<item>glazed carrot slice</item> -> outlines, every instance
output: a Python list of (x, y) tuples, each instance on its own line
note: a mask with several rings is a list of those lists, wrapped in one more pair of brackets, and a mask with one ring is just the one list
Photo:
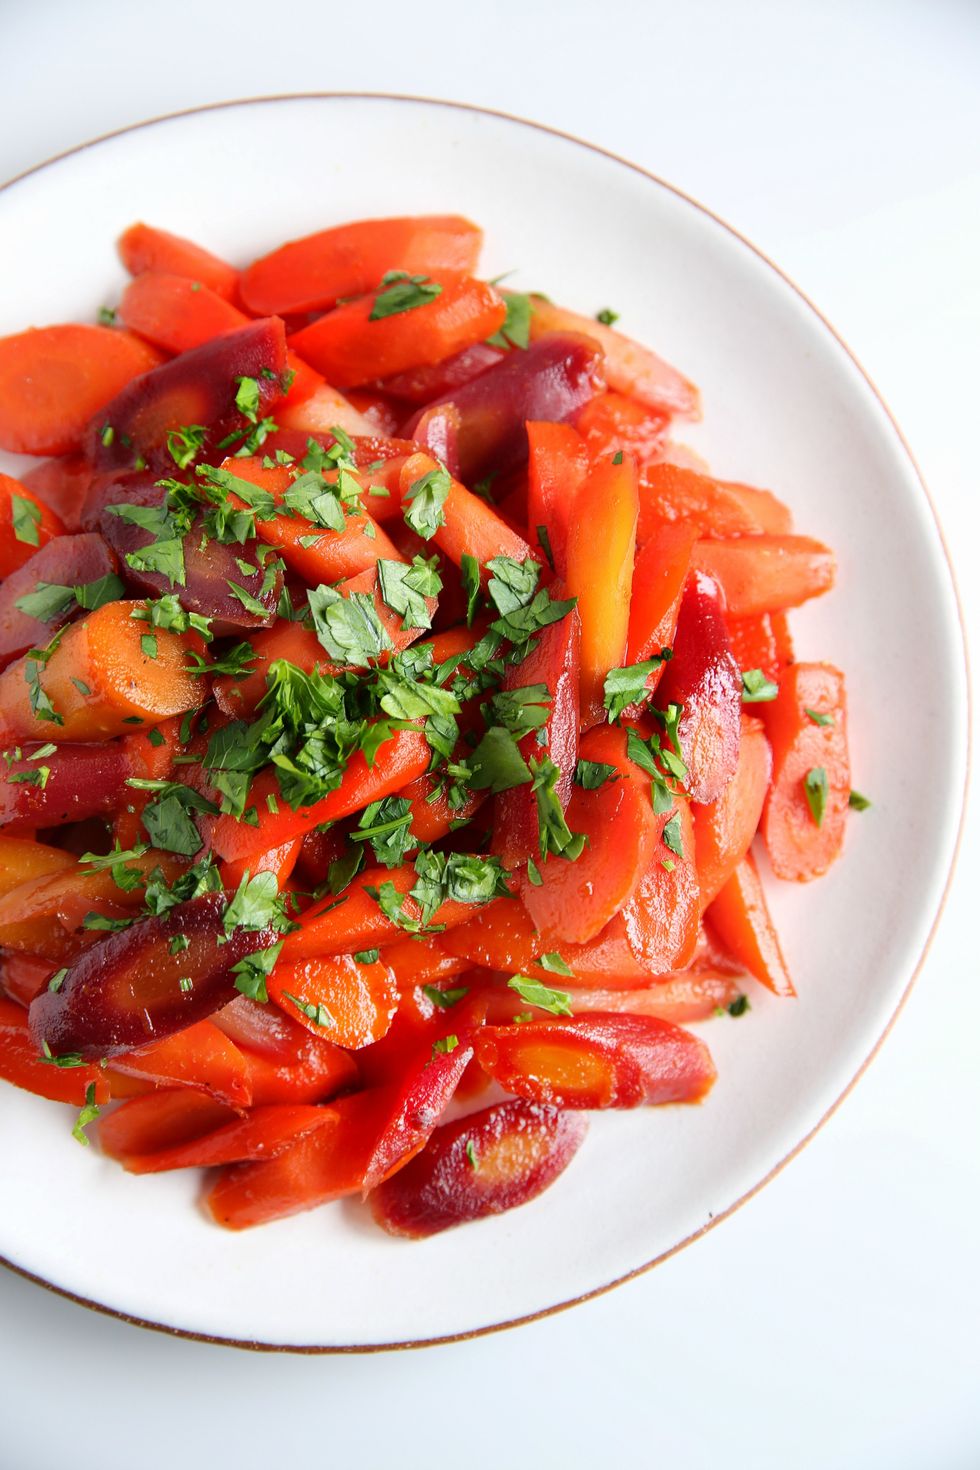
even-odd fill
[[(650, 800), (649, 787), (629, 779), (620, 779), (591, 790), (576, 785), (565, 815), (569, 829), (587, 838), (585, 848), (574, 861), (553, 853), (540, 867), (542, 882), (538, 886), (526, 880), (522, 892), (524, 906), (549, 947), (562, 942), (583, 943), (595, 937), (633, 895), (653, 856), (665, 815), (656, 819)], [(602, 760), (593, 740), (587, 739), (582, 746), (582, 759)], [(625, 749), (625, 738), (619, 730), (608, 732)]]
[(0, 448), (13, 452), (46, 455), (66, 454), (81, 447), (88, 422), (134, 378), (156, 366), (160, 357), (153, 349), (129, 333), (95, 325), (58, 325), (29, 331), (0, 339)]
[(417, 1239), (427, 1237), (465, 1222), (498, 1214), (533, 1200), (557, 1178), (569, 1164), (585, 1136), (587, 1120), (576, 1114), (517, 1100), (499, 1105), (439, 1127), (419, 1154), (372, 1194), (371, 1206), (375, 1221), (391, 1234)]
[(398, 795), (409, 802), (411, 815), (410, 826), (412, 836), (421, 844), (432, 844), (471, 819), (484, 803), (487, 793), (480, 791), (467, 791), (459, 804), (453, 805), (449, 798), (447, 785), (444, 779), (427, 773), (407, 785)]
[[(75, 858), (70, 865), (29, 878), (0, 897), (0, 947), (50, 958), (56, 964), (61, 964), (100, 937), (97, 931), (82, 930), (82, 923), (87, 914), (93, 912), (112, 917), (126, 916), (142, 903), (143, 883), (137, 883), (132, 889), (123, 890), (114, 882), (111, 872), (91, 872), (81, 867)], [(181, 869), (172, 855), (152, 850), (128, 864), (146, 877), (158, 866), (168, 881), (172, 881)]]
[[(421, 911), (408, 894), (418, 879), (412, 865), (391, 869), (378, 867), (363, 870), (338, 898), (324, 898), (298, 916), (297, 928), (286, 936), (281, 956), (283, 964), (325, 955), (337, 955), (396, 942), (404, 936), (404, 930), (386, 916), (368, 890), (392, 883), (402, 899), (405, 916), (417, 922)], [(430, 923), (441, 928), (451, 928), (470, 919), (475, 906), (448, 899), (436, 911)]]
[(243, 678), (227, 675), (214, 679), (213, 693), (221, 711), (232, 718), (248, 718), (253, 715), (260, 701), (267, 692), (267, 676), (272, 664), (279, 660), (291, 663), (306, 673), (336, 671), (314, 631), (300, 623), (281, 620), (268, 629), (260, 629), (249, 638), (252, 653), (247, 666), (254, 670)]
[(308, 959), (295, 964), (279, 963), (267, 980), (269, 997), (295, 1020), (315, 1034), (347, 1049), (356, 1050), (380, 1039), (390, 1027), (399, 999), (396, 976), (386, 963), (360, 962), (349, 953), (329, 957)]
[(585, 441), (593, 458), (620, 452), (630, 453), (641, 466), (660, 453), (671, 417), (665, 410), (654, 409), (621, 393), (608, 391), (598, 395), (582, 409), (576, 420), (576, 428)]
[(235, 295), (238, 283), (238, 272), (223, 260), (195, 243), (175, 234), (138, 222), (129, 227), (118, 240), (118, 251), (123, 264), (132, 276), (138, 276), (146, 272), (163, 272), (196, 281), (230, 301)]
[(635, 553), (638, 506), (636, 469), (633, 461), (625, 457), (618, 465), (608, 458), (594, 467), (577, 493), (568, 546), (566, 579), (570, 595), (577, 597), (582, 627), (581, 650), (581, 715), (586, 727), (604, 720), (603, 683), (610, 670), (622, 666), (627, 643)]
[(785, 612), (757, 614), (739, 618), (726, 614), (726, 624), (733, 653), (741, 671), (760, 669), (767, 679), (779, 685), (784, 672), (794, 661), (793, 645)]
[(64, 529), (60, 520), (28, 487), (10, 476), (0, 473), (0, 578), (6, 578), (26, 564), (40, 548), (62, 533)]
[(469, 962), (449, 953), (441, 943), (438, 935), (430, 938), (408, 938), (388, 944), (380, 952), (380, 958), (395, 974), (403, 992), (412, 987), (449, 979), (462, 973), (470, 967)]
[(746, 970), (775, 994), (783, 996), (796, 995), (773, 924), (752, 852), (746, 854), (707, 911), (706, 920), (728, 953), (742, 964)]
[(173, 1035), (132, 1052), (115, 1055), (112, 1060), (113, 1071), (126, 1075), (145, 1078), (160, 1086), (180, 1085), (202, 1090), (233, 1107), (247, 1107), (252, 1100), (247, 1063), (234, 1043), (210, 1021), (202, 1020)]
[(506, 1090), (535, 1102), (566, 1108), (625, 1108), (648, 1104), (701, 1101), (717, 1076), (709, 1052), (701, 1040), (669, 1022), (650, 1016), (594, 1014), (567, 1019), (530, 1022), (508, 1027), (485, 1027), (474, 1035), (474, 1049), (480, 1065)]
[(338, 1198), (358, 1193), (362, 1188), (369, 1159), (392, 1108), (396, 1089), (390, 1086), (357, 1093), (326, 1105), (322, 1110), (328, 1117), (321, 1127), (294, 1142), (273, 1160), (241, 1164), (225, 1170), (206, 1198), (206, 1205), (216, 1222), (228, 1229), (242, 1229), (301, 1212)]
[(69, 627), (45, 662), (32, 661), (29, 654), (9, 666), (0, 677), (0, 738), (81, 741), (102, 740), (128, 731), (134, 723), (157, 724), (167, 717), (198, 707), (207, 688), (188, 671), (188, 652), (202, 647), (198, 634), (176, 634), (163, 629), (154, 630), (152, 651), (142, 641), (148, 625), (131, 615), (143, 605), (135, 600), (108, 603)]
[[(374, 568), (378, 559), (402, 560), (398, 549), (369, 513), (364, 510), (346, 517), (342, 532), (319, 526), (299, 515), (282, 516), (256, 521), (256, 533), (264, 541), (280, 550), (286, 564), (313, 586), (354, 576), (368, 568)], [(297, 471), (283, 466), (266, 467), (258, 457), (244, 459), (230, 458), (221, 466), (232, 474), (269, 492), (279, 503), (297, 477)], [(242, 507), (245, 502), (232, 495), (232, 501)]]
[(245, 1161), (274, 1159), (294, 1142), (333, 1121), (322, 1107), (299, 1104), (281, 1104), (255, 1108), (244, 1118), (231, 1120), (207, 1134), (152, 1153), (126, 1155), (120, 1159), (127, 1171), (140, 1174), (168, 1171), (176, 1169), (213, 1167)]
[[(626, 664), (640, 663), (660, 654), (663, 648), (672, 646), (685, 585), (698, 530), (687, 522), (669, 523), (660, 523), (638, 554), (635, 563), (626, 652)], [(664, 669), (662, 665), (647, 678), (647, 690), (655, 690)]]
[(85, 501), (92, 479), (92, 467), (82, 453), (72, 453), (43, 461), (21, 476), (21, 483), (61, 521), (68, 532), (73, 533), (83, 529), (81, 519)]
[(772, 764), (772, 757), (763, 726), (758, 720), (743, 714), (737, 764), (732, 779), (713, 802), (705, 804), (692, 803), (697, 865), (702, 909), (712, 902), (747, 852), (757, 829), (768, 791)]
[(227, 861), (220, 864), (222, 884), (226, 891), (235, 891), (247, 873), (252, 877), (264, 872), (270, 872), (275, 874), (279, 891), (283, 891), (296, 864), (303, 841), (303, 837), (294, 837), (279, 845), (268, 849), (245, 860)]
[(92, 1085), (95, 1089), (95, 1101), (101, 1105), (109, 1100), (109, 1088), (102, 1069), (96, 1066), (58, 1066), (44, 1059), (29, 1036), (26, 1012), (11, 1000), (0, 998), (0, 1077), (27, 1091), (54, 1101), (69, 1103), (79, 1107), (85, 1103), (87, 1090)]
[(413, 274), (447, 271), (469, 272), (475, 268), (482, 240), (482, 231), (462, 217), (449, 215), (379, 219), (355, 222), (320, 231), (284, 245), (252, 263), (243, 275), (240, 292), (248, 308), (258, 314), (299, 313), (327, 309), (343, 298), (361, 295), (375, 288), (387, 271), (398, 270)]
[[(397, 791), (427, 769), (431, 753), (422, 733), (414, 729), (397, 730), (380, 746), (373, 763), (369, 766), (362, 752), (356, 752), (349, 762), (339, 786), (322, 800), (294, 811), (278, 797), (278, 782), (273, 771), (264, 770), (256, 777), (250, 789), (250, 802), (257, 811), (257, 825), (241, 822), (229, 815), (201, 817), (201, 827), (216, 854), (224, 860), (243, 860), (282, 844), (324, 822), (335, 821)], [(266, 799), (271, 793), (276, 799), (277, 811), (271, 811)]]
[(588, 448), (581, 434), (569, 424), (531, 421), (526, 425), (529, 448), (528, 475), (528, 539), (534, 544), (538, 539), (538, 527), (544, 527), (548, 535), (557, 576), (564, 577), (567, 572), (567, 546), (576, 500), (589, 468)]
[(724, 972), (692, 968), (669, 978), (659, 980), (643, 989), (631, 990), (607, 990), (569, 986), (567, 991), (570, 1007), (574, 1015), (593, 1013), (622, 1013), (639, 1016), (648, 1016), (682, 1025), (711, 1017), (718, 1008), (730, 1005), (740, 993), (740, 986), (736, 977)]
[[(129, 329), (155, 346), (175, 355), (197, 347), (214, 338), (248, 325), (250, 319), (227, 299), (201, 282), (180, 274), (166, 274), (149, 271), (139, 275), (127, 288), (120, 303), (119, 315)], [(287, 393), (290, 405), (298, 404), (311, 396), (323, 383), (322, 378), (292, 352), (287, 355), (288, 366), (294, 375)]]
[(534, 297), (531, 330), (532, 340), (549, 332), (567, 331), (583, 333), (594, 338), (602, 348), (605, 358), (604, 369), (610, 388), (635, 399), (653, 409), (666, 413), (697, 417), (700, 411), (698, 390), (675, 369), (651, 351), (618, 331), (595, 320), (555, 305), (541, 297)]
[(758, 535), (731, 541), (701, 540), (695, 548), (694, 565), (716, 579), (723, 589), (727, 611), (732, 617), (742, 617), (794, 607), (829, 590), (836, 579), (836, 563), (832, 551), (820, 542), (808, 537), (789, 535)]
[(8, 998), (27, 1009), (34, 998), (47, 984), (53, 972), (51, 961), (38, 957), (14, 952), (5, 954), (0, 959), (0, 986)]
[(155, 1090), (128, 1099), (99, 1121), (97, 1130), (100, 1147), (108, 1157), (124, 1162), (130, 1157), (137, 1158), (174, 1149), (206, 1136), (238, 1116), (233, 1108), (206, 1093), (182, 1087)]
[[(371, 436), (377, 433), (376, 424), (355, 406), (351, 399), (320, 379), (314, 391), (301, 399), (296, 398), (291, 390), (285, 402), (276, 412), (276, 421), (282, 431), (332, 438), (334, 428), (339, 427), (352, 436)], [(290, 363), (301, 360), (295, 351), (289, 351)], [(300, 449), (300, 458), (305, 450)], [(308, 373), (314, 371), (307, 366)]]
[[(503, 555), (522, 562), (534, 554), (526, 541), (506, 524), (488, 504), (456, 480), (451, 480), (449, 491), (442, 508), (443, 522), (435, 532), (434, 543), (459, 567), (464, 553), (474, 557), (483, 568), (494, 557)], [(419, 453), (406, 460), (401, 469), (401, 499), (403, 504), (411, 497), (413, 489), (427, 476), (440, 471), (440, 466), (431, 456)], [(484, 571), (484, 581), (489, 575)]]
[(850, 789), (846, 700), (843, 674), (829, 664), (797, 663), (784, 674), (777, 699), (760, 707), (773, 753), (772, 783), (761, 826), (774, 873), (779, 877), (805, 881), (823, 874), (838, 856), (843, 844)]
[(659, 522), (683, 520), (697, 526), (701, 536), (720, 538), (768, 533), (783, 534), (791, 530), (792, 520), (789, 510), (770, 492), (719, 480), (690, 468), (666, 461), (645, 466), (640, 481), (640, 523), (638, 535), (641, 544), (654, 532)]
[(76, 860), (65, 851), (28, 838), (9, 836), (4, 833), (0, 835), (0, 897), (22, 884), (35, 879), (76, 867)]
[(506, 302), (492, 286), (469, 277), (441, 273), (432, 284), (441, 287), (439, 294), (410, 309), (385, 314), (384, 294), (393, 288), (389, 286), (334, 309), (291, 337), (289, 346), (332, 382), (342, 387), (356, 387), (420, 365), (432, 364), (494, 334), (506, 318)]

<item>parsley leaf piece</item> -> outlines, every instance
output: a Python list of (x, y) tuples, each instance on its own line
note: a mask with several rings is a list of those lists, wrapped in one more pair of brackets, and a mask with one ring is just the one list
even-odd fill
[(256, 932), (268, 927), (281, 931), (288, 926), (283, 899), (279, 893), (276, 875), (271, 872), (258, 873), (251, 879), (247, 871), (225, 911), (223, 918), (223, 928), (226, 936), (231, 937), (235, 930), (240, 928), (250, 932)]
[(491, 574), (487, 588), (490, 598), (500, 614), (504, 616), (528, 606), (534, 596), (540, 577), (540, 565), (532, 558), (527, 558), (522, 561), (500, 555), (486, 564)]
[(379, 558), (377, 562), (378, 583), (382, 599), (392, 610), (403, 616), (402, 628), (431, 628), (432, 618), (426, 599), (438, 596), (443, 584), (438, 569), (438, 557), (427, 559), (417, 556), (409, 563)]
[(822, 727), (833, 727), (835, 723), (833, 715), (828, 714), (805, 707), (804, 712), (815, 725)]
[(411, 801), (402, 797), (393, 796), (371, 803), (363, 812), (356, 829), (348, 833), (352, 842), (369, 842), (377, 862), (390, 869), (402, 865), (407, 851), (419, 845), (411, 832)]
[(736, 996), (728, 1006), (727, 1011), (730, 1016), (737, 1018), (745, 1014), (751, 1007), (747, 996), (743, 993)]
[(475, 1170), (479, 1169), (479, 1160), (473, 1139), (468, 1139), (465, 1148), (465, 1152), (467, 1160), (471, 1168)]
[(549, 756), (543, 756), (539, 759), (532, 758), (529, 764), (533, 779), (532, 790), (536, 798), (539, 835), (539, 848), (541, 859), (545, 860), (551, 853), (562, 856), (571, 861), (576, 860), (582, 853), (586, 840), (584, 835), (573, 833), (568, 826), (555, 788), (561, 772)]
[(251, 593), (245, 588), (230, 579), (226, 579), (226, 585), (233, 596), (241, 603), (245, 610), (262, 619), (267, 618), (269, 610)]
[(532, 781), (531, 770), (521, 753), (515, 736), (501, 725), (495, 725), (486, 730), (479, 743), (466, 760), (472, 772), (466, 783), (475, 790), (487, 790), (495, 794)]
[(546, 724), (550, 713), (551, 695), (547, 685), (541, 683), (496, 692), (482, 708), (488, 723), (499, 724), (516, 736), (520, 737)]
[(620, 314), (609, 308), (603, 308), (596, 312), (595, 317), (596, 321), (607, 326), (611, 326), (620, 319)]
[(11, 503), (12, 526), (15, 540), (38, 548), (40, 543), (39, 530), (42, 517), (41, 506), (27, 497), (12, 493), (10, 497)]
[(742, 691), (741, 698), (743, 703), (766, 702), (774, 700), (778, 695), (778, 685), (768, 679), (761, 669), (756, 668), (742, 671)]
[(455, 1005), (469, 993), (469, 987), (459, 987), (442, 990), (433, 985), (427, 984), (422, 987), (423, 994), (436, 1006), (441, 1009), (448, 1009)]
[(466, 626), (471, 627), (479, 601), (481, 581), (479, 561), (469, 553), (463, 553), (460, 562), (460, 575), (463, 588), (466, 598)]
[(89, 1140), (84, 1130), (99, 1117), (102, 1108), (95, 1102), (96, 1094), (96, 1087), (94, 1082), (87, 1085), (85, 1093), (85, 1103), (79, 1113), (72, 1131), (72, 1137), (85, 1147), (89, 1146)]
[(142, 824), (147, 832), (154, 847), (188, 857), (194, 856), (203, 846), (202, 837), (187, 808), (195, 804), (188, 801), (188, 795), (206, 803), (207, 809), (214, 810), (214, 805), (185, 786), (177, 786), (146, 807), (141, 815)]
[(604, 703), (610, 724), (616, 722), (630, 705), (644, 701), (648, 697), (647, 682), (650, 675), (660, 668), (664, 660), (662, 656), (654, 656), (649, 659), (633, 665), (610, 670), (604, 681)]
[(268, 1003), (267, 979), (279, 957), (284, 942), (280, 940), (268, 947), (252, 953), (246, 956), (232, 967), (232, 973), (236, 975), (235, 986), (240, 993), (261, 1004)]
[(251, 645), (244, 641), (235, 645), (227, 652), (211, 662), (192, 650), (186, 650), (192, 662), (187, 667), (187, 671), (197, 676), (212, 675), (228, 676), (243, 679), (255, 672), (257, 655)]
[(235, 396), (235, 405), (239, 412), (250, 422), (256, 423), (261, 400), (258, 380), (247, 376), (241, 376), (234, 380), (237, 385), (237, 390)]
[(304, 1017), (319, 1028), (336, 1028), (336, 1020), (326, 1006), (322, 1003), (309, 1001), (304, 998), (283, 990), (282, 994), (283, 998), (291, 1002)]
[(148, 850), (148, 846), (143, 844), (124, 850), (117, 843), (108, 854), (96, 854), (92, 852), (84, 852), (78, 861), (91, 873), (109, 871), (117, 887), (126, 892), (132, 891), (145, 881), (145, 876), (141, 869), (128, 866), (144, 856)]
[(367, 667), (384, 652), (392, 650), (394, 645), (375, 609), (373, 598), (365, 593), (355, 593), (345, 598), (335, 588), (321, 585), (308, 592), (308, 601), (318, 639), (331, 657), (339, 662), (359, 667)]
[(69, 610), (75, 600), (74, 592), (71, 587), (39, 581), (35, 591), (24, 595), (16, 600), (15, 606), (28, 616), (49, 623)]
[(866, 797), (856, 790), (852, 789), (849, 794), (848, 800), (848, 804), (851, 809), (858, 811), (864, 811), (868, 809), (872, 806), (872, 802)]
[(503, 324), (493, 335), (486, 340), (487, 344), (504, 349), (512, 348), (525, 349), (529, 346), (532, 310), (530, 296), (521, 293), (508, 291), (501, 291), (507, 307), (507, 314)]
[(444, 506), (450, 492), (452, 483), (448, 472), (440, 466), (426, 474), (412, 484), (403, 496), (404, 519), (408, 526), (425, 540), (430, 540), (445, 523)]
[(151, 626), (178, 633), (194, 630), (207, 642), (212, 642), (211, 617), (189, 612), (181, 605), (176, 593), (167, 593), (156, 599), (147, 599), (143, 607), (135, 609), (131, 615), (135, 619), (149, 622)]
[(366, 964), (372, 964), (377, 963), (380, 957), (380, 950), (376, 948), (354, 952), (354, 958), (357, 963)]
[(580, 759), (577, 763), (575, 776), (575, 780), (577, 784), (588, 790), (594, 790), (600, 787), (608, 780), (616, 775), (616, 767), (606, 763), (594, 762)]
[(410, 275), (403, 271), (389, 271), (382, 278), (368, 321), (373, 322), (429, 304), (442, 293), (443, 286), (424, 275)]
[(662, 840), (667, 847), (680, 858), (684, 857), (680, 817), (676, 812), (665, 822), (662, 832)]
[(549, 952), (541, 955), (537, 958), (537, 964), (550, 973), (555, 973), (570, 978), (574, 978), (574, 973), (558, 952)]
[(536, 527), (536, 538), (547, 560), (550, 569), (555, 572), (555, 561), (549, 533), (546, 525), (542, 524)]
[(454, 1033), (439, 1039), (433, 1044), (432, 1051), (432, 1056), (435, 1057), (441, 1054), (447, 1054), (451, 1053), (458, 1048), (459, 1044), (458, 1038)]
[(336, 895), (342, 893), (365, 864), (365, 851), (359, 847), (350, 850), (330, 863), (327, 872), (327, 880), (330, 893)]
[(203, 447), (207, 431), (206, 426), (193, 424), (168, 431), (166, 443), (169, 454), (179, 469), (187, 469), (193, 462)]
[(827, 773), (825, 767), (814, 767), (807, 772), (804, 778), (804, 788), (807, 802), (812, 819), (819, 828), (822, 824), (829, 793)]
[(528, 879), (533, 886), (542, 886), (543, 882), (543, 878), (537, 865), (530, 857), (527, 861), (527, 873)]
[(527, 976), (518, 974), (507, 981), (507, 986), (520, 996), (522, 1000), (552, 1014), (569, 1016), (573, 1014), (570, 1002), (571, 998), (569, 993), (546, 986), (542, 983)]
[(158, 640), (155, 634), (142, 634), (140, 640), (141, 650), (144, 656), (152, 659), (156, 659), (158, 655)]

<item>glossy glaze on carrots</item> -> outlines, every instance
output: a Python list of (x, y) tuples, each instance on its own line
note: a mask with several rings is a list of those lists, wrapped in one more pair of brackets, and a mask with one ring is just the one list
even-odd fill
[(0, 489), (0, 1078), (80, 1110), (72, 1131), (137, 1173), (209, 1167), (204, 1204), (218, 1225), (241, 1230), (348, 1195), (367, 1195), (380, 1226), (416, 1238), (527, 1203), (559, 1177), (582, 1143), (590, 1110), (701, 1102), (716, 1079), (708, 1041), (688, 1024), (744, 1015), (756, 981), (781, 998), (795, 994), (752, 853), (757, 834), (779, 879), (817, 878), (841, 852), (848, 807), (867, 805), (850, 787), (843, 674), (795, 657), (786, 612), (834, 584), (833, 552), (794, 528), (790, 509), (771, 492), (717, 476), (674, 437), (701, 410), (690, 380), (612, 323), (479, 277), (480, 229), (448, 215), (334, 224), (239, 268), (196, 243), (138, 222), (118, 242), (131, 282), (97, 323), (59, 324), (0, 339), (0, 450), (48, 457)]

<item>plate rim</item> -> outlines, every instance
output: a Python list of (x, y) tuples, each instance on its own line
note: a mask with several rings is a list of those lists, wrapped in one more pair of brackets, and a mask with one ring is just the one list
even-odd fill
[(131, 1325), (172, 1337), (255, 1352), (300, 1354), (314, 1356), (341, 1354), (364, 1355), (445, 1345), (479, 1338), (542, 1320), (604, 1295), (646, 1273), (702, 1238), (751, 1200), (800, 1154), (852, 1093), (886, 1041), (924, 967), (946, 908), (962, 847), (971, 779), (973, 716), (973, 697), (967, 628), (956, 573), (936, 504), (910, 445), (882, 393), (847, 342), (801, 287), (754, 242), (690, 193), (623, 155), (561, 128), (497, 108), (423, 94), (362, 90), (306, 90), (226, 99), (158, 114), (108, 131), (58, 152), (0, 183), (0, 197), (20, 183), (67, 159), (131, 133), (184, 118), (228, 109), (296, 101), (383, 101), (444, 108), (495, 118), (564, 140), (627, 168), (694, 208), (746, 248), (785, 284), (839, 346), (876, 400), (914, 475), (936, 529), (959, 627), (964, 693), (965, 740), (958, 824), (940, 897), (924, 943), (901, 995), (872, 1047), (842, 1091), (807, 1132), (755, 1184), (706, 1223), (648, 1261), (602, 1285), (533, 1312), (455, 1333), (381, 1343), (353, 1344), (284, 1344), (209, 1334), (141, 1318), (72, 1291), (30, 1271), (0, 1254), (0, 1267), (75, 1304)]

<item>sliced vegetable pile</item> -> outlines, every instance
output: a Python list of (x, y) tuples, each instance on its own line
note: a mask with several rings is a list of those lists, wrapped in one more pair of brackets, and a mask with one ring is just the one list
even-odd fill
[(589, 318), (475, 277), (481, 231), (453, 216), (349, 223), (282, 246), (240, 272), (192, 243), (139, 223), (119, 243), (132, 282), (98, 323), (32, 329), (0, 340), (0, 449), (47, 457), (19, 481), (0, 474), (0, 1077), (80, 1110), (75, 1137), (97, 1120), (100, 1147), (134, 1173), (209, 1166), (208, 1207), (217, 1223), (238, 1230), (350, 1194), (365, 1194), (385, 1230), (417, 1237), (524, 1203), (551, 1184), (578, 1150), (589, 1109), (700, 1101), (716, 1076), (706, 1044), (680, 1024), (746, 1011), (745, 975), (783, 997), (794, 994), (750, 848), (760, 830), (777, 877), (804, 881), (823, 873), (841, 849), (850, 792), (843, 676), (830, 665), (795, 661), (785, 612), (833, 585), (833, 553), (792, 529), (790, 511), (769, 492), (719, 479), (669, 437), (674, 419), (698, 415), (697, 391), (677, 371), (615, 329), (611, 310)]

